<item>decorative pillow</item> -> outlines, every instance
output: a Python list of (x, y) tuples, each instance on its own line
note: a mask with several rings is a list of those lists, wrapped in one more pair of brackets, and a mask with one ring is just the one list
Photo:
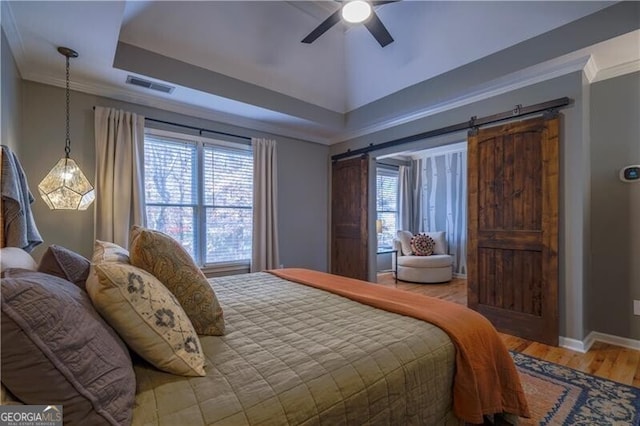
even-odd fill
[(402, 251), (402, 255), (413, 255), (413, 250), (411, 245), (411, 241), (413, 237), (412, 232), (399, 230), (396, 235), (401, 244)]
[(5, 247), (0, 250), (0, 272), (10, 268), (17, 268), (35, 271), (37, 269), (37, 265), (32, 256), (21, 248), (13, 247)]
[(435, 243), (433, 251), (433, 254), (447, 254), (446, 232), (442, 231), (436, 232), (426, 232), (424, 233), (433, 239)]
[(187, 376), (204, 376), (204, 357), (197, 334), (183, 309), (173, 295), (153, 276), (144, 270), (128, 264), (103, 262), (94, 266), (98, 280), (94, 281), (87, 281), (87, 291), (96, 308), (136, 353), (159, 369), (170, 373)]
[(64, 405), (64, 424), (118, 425), (131, 423), (136, 386), (135, 376), (128, 350), (116, 333), (104, 321), (93, 307), (86, 293), (73, 284), (58, 277), (38, 272), (13, 269), (7, 272), (2, 282), (1, 303), (1, 351), (2, 382), (15, 397), (27, 404), (38, 405), (49, 404)]
[(38, 266), (38, 271), (59, 277), (67, 280), (73, 283), (85, 291), (85, 285), (90, 269), (90, 261), (76, 252), (57, 245), (51, 245), (44, 254)]
[(224, 335), (224, 323), (223, 312), (212, 287), (202, 272), (185, 249), (173, 238), (161, 232), (140, 227), (135, 225), (131, 230), (130, 237), (131, 263), (149, 272), (157, 278), (175, 295), (191, 321), (197, 333), (207, 335)]
[(129, 252), (124, 248), (114, 243), (98, 240), (96, 240), (94, 244), (94, 250), (92, 259), (92, 263), (101, 263), (105, 262), (114, 263), (123, 263), (128, 264), (130, 263)]
[(411, 245), (413, 250), (413, 254), (417, 256), (427, 256), (432, 255), (435, 244), (434, 240), (429, 236), (423, 233), (414, 236), (411, 240)]

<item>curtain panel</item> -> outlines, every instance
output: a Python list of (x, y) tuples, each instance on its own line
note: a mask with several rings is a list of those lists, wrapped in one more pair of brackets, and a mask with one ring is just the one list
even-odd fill
[(449, 253), (455, 256), (453, 273), (466, 277), (467, 223), (467, 157), (466, 148), (458, 151), (423, 157), (423, 163), (422, 172), (424, 184), (423, 189), (423, 206), (424, 212), (423, 225), (424, 231), (445, 231), (449, 248)]
[(125, 248), (129, 246), (129, 230), (133, 224), (145, 226), (144, 172), (144, 116), (116, 109), (95, 106), (95, 111), (96, 181), (95, 238), (101, 240), (115, 243)]
[(415, 234), (423, 231), (422, 204), (422, 159), (412, 160), (410, 166), (399, 166), (399, 229), (409, 231)]
[(277, 168), (276, 141), (272, 140), (252, 138), (254, 168), (253, 173), (254, 192), (253, 197), (253, 219), (251, 272), (257, 272), (269, 269), (279, 268), (278, 222), (277, 217)]

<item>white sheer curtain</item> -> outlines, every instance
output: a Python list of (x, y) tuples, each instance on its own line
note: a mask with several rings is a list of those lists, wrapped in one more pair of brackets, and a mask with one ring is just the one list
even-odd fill
[(127, 249), (130, 227), (135, 224), (145, 226), (144, 182), (143, 170), (144, 158), (144, 116), (112, 108), (95, 107), (96, 180), (95, 238), (105, 241), (113, 242)]
[(422, 160), (412, 160), (410, 166), (399, 166), (399, 229), (409, 231), (415, 234), (422, 231), (422, 172), (421, 168)]
[(276, 141), (272, 140), (252, 138), (254, 168), (253, 175), (254, 188), (253, 201), (253, 224), (251, 272), (256, 272), (268, 269), (278, 268), (279, 264), (278, 230), (277, 213), (277, 168)]

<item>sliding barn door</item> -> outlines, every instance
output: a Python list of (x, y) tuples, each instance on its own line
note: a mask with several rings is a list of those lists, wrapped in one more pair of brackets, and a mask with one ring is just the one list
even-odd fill
[(488, 317), (498, 330), (514, 335), (552, 345), (558, 345), (558, 219), (559, 117), (537, 118), (478, 131), (468, 137), (468, 210), (469, 214), (468, 255), (468, 301), (470, 307)]
[(368, 157), (333, 162), (332, 173), (332, 212), (331, 217), (332, 223), (331, 246), (331, 273), (364, 280), (368, 280)]

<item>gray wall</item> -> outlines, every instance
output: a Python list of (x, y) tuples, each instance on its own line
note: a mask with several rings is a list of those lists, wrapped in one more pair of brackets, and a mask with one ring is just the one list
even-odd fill
[[(589, 202), (589, 178), (590, 158), (588, 127), (587, 121), (589, 105), (584, 103), (585, 91), (582, 72), (575, 72), (570, 74), (412, 122), (338, 144), (331, 146), (331, 154), (342, 153), (349, 148), (355, 149), (404, 137), (464, 121), (475, 115), (479, 117), (510, 110), (517, 104), (529, 105), (567, 96), (573, 100), (573, 104), (562, 110), (563, 118), (561, 155), (560, 232), (560, 282), (559, 303), (561, 336), (582, 340), (586, 335), (586, 326), (584, 316), (584, 289), (590, 285), (586, 248), (589, 247), (590, 230), (588, 222)], [(466, 138), (465, 132), (461, 132), (373, 152), (375, 156), (387, 155), (396, 152), (415, 151), (458, 142)]]
[(640, 316), (633, 316), (632, 299), (640, 299), (640, 183), (624, 183), (618, 179), (619, 170), (625, 165), (640, 164), (640, 73), (634, 73), (592, 84), (591, 91), (591, 223), (592, 246), (590, 263), (592, 284), (589, 290), (588, 325), (591, 330), (640, 340)]
[(19, 150), (18, 146), (20, 141), (22, 92), (21, 91), (21, 79), (13, 56), (5, 36), (4, 29), (1, 32), (1, 101), (0, 111), (1, 131), (1, 143), (8, 146), (19, 156)]
[[(73, 91), (71, 95), (71, 153), (91, 182), (95, 181), (94, 113), (92, 109), (95, 105), (120, 108), (154, 118), (247, 136), (271, 137), (278, 141), (278, 207), (281, 263), (288, 267), (305, 267), (325, 271), (328, 265), (327, 249), (328, 243), (328, 147), (317, 144), (254, 131), (211, 121), (193, 118), (153, 108)], [(25, 81), (23, 85), (23, 109), (24, 113), (23, 140), (21, 147), (21, 159), (33, 190), (54, 164), (64, 153), (64, 89), (37, 83)], [(33, 205), (34, 216), (45, 243), (34, 252), (34, 257), (39, 258), (48, 244), (59, 244), (87, 256), (91, 255), (94, 232), (93, 207), (84, 212), (50, 211), (39, 197)], [(181, 131), (173, 126), (172, 131)]]

